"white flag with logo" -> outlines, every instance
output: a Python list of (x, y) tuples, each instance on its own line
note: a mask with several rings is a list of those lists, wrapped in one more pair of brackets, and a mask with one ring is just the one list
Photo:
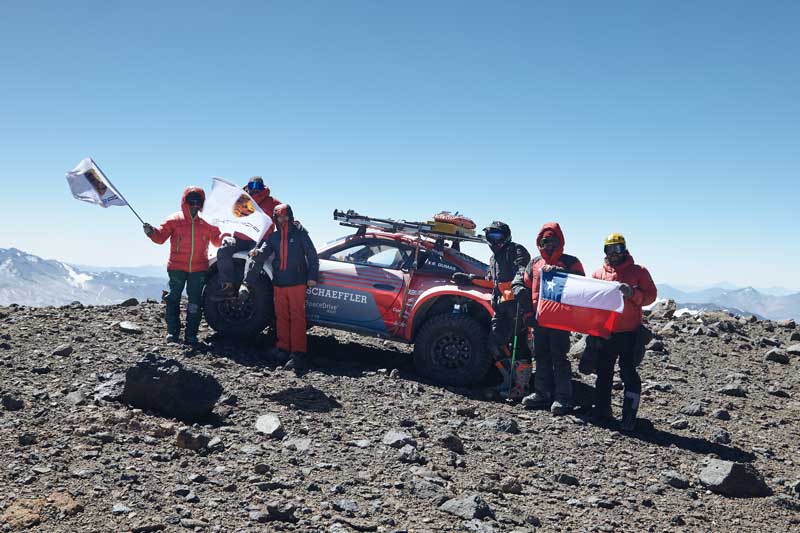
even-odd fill
[(272, 223), (271, 219), (258, 205), (249, 194), (239, 187), (221, 178), (214, 177), (211, 191), (206, 199), (200, 216), (209, 223), (219, 228), (222, 233), (232, 234), (236, 232), (243, 234), (256, 241), (260, 240)]
[(67, 173), (66, 177), (72, 193), (76, 199), (101, 206), (105, 208), (111, 206), (127, 206), (127, 203), (113, 186), (108, 179), (96, 165), (91, 158), (85, 158), (71, 171)]

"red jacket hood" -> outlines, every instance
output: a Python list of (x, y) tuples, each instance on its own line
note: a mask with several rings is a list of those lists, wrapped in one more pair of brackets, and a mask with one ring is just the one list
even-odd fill
[[(554, 222), (548, 222), (543, 225), (536, 238), (536, 244), (542, 258), (549, 264), (556, 264), (563, 252), (565, 243), (563, 233), (558, 223)], [(560, 245), (556, 249), (550, 257), (539, 244), (544, 233), (548, 230), (554, 232), (560, 241)]]
[(186, 202), (187, 195), (193, 192), (196, 192), (200, 194), (204, 203), (205, 199), (205, 195), (204, 191), (201, 187), (195, 186), (190, 186), (185, 188), (181, 200), (181, 210), (184, 216), (188, 221), (191, 217), (188, 205)]

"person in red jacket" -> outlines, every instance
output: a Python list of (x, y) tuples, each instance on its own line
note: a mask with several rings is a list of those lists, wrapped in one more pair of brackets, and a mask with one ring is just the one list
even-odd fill
[(599, 339), (599, 352), (597, 360), (595, 392), (596, 396), (595, 403), (592, 413), (594, 419), (601, 423), (612, 419), (611, 398), (614, 370), (617, 358), (619, 357), (620, 376), (624, 385), (624, 392), (621, 427), (625, 432), (634, 430), (640, 401), (641, 381), (637, 371), (637, 340), (642, 321), (642, 307), (653, 303), (657, 296), (657, 289), (647, 269), (635, 263), (627, 248), (625, 239), (620, 233), (612, 233), (604, 240), (605, 264), (593, 273), (593, 278), (620, 283), (619, 288), (624, 297), (624, 307), (622, 315), (614, 325), (612, 335), (607, 339)]
[(143, 225), (144, 232), (154, 243), (161, 244), (170, 239), (170, 254), (167, 266), (169, 281), (169, 292), (166, 298), (165, 320), (167, 324), (169, 342), (178, 342), (180, 335), (180, 301), (185, 286), (188, 298), (186, 321), (185, 342), (191, 344), (198, 343), (197, 334), (201, 320), (202, 304), (201, 299), (207, 270), (209, 266), (208, 251), (209, 245), (220, 246), (221, 237), (219, 229), (199, 217), (205, 200), (204, 190), (198, 187), (187, 187), (183, 193), (180, 211), (170, 215), (158, 229), (147, 223)]
[[(235, 286), (236, 278), (234, 270), (234, 255), (239, 252), (253, 249), (260, 243), (256, 243), (249, 237), (238, 232), (231, 236), (223, 237), (222, 244), (217, 253), (217, 266), (222, 290), (215, 292), (212, 296), (212, 301), (220, 301), (236, 297), (238, 293)], [(261, 176), (253, 176), (243, 188), (270, 218), (274, 219), (274, 209), (282, 202), (271, 196), (270, 188), (266, 187)], [(264, 239), (274, 231), (274, 225), (268, 229), (263, 238)]]
[(524, 297), (530, 290), (532, 307), (529, 323), (532, 327), (534, 343), (534, 357), (536, 364), (534, 379), (534, 393), (524, 398), (522, 404), (530, 408), (549, 408), (554, 415), (563, 415), (569, 413), (572, 407), (571, 365), (567, 357), (570, 345), (570, 336), (569, 332), (539, 326), (534, 319), (539, 299), (540, 281), (541, 271), (562, 270), (572, 274), (585, 275), (583, 267), (578, 258), (564, 253), (564, 235), (558, 223), (552, 222), (543, 225), (537, 236), (536, 241), (540, 255), (532, 259), (521, 276), (517, 276), (512, 284), (512, 289), (518, 297)]

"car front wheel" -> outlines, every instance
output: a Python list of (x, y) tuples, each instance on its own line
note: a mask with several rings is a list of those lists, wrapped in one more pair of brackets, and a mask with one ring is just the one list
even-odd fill
[(467, 386), (476, 384), (484, 378), (491, 364), (491, 357), (487, 349), (487, 333), (485, 327), (473, 317), (465, 314), (442, 314), (429, 319), (421, 328), (416, 340), (414, 352), (414, 362), (418, 372), (431, 379), (446, 385)]

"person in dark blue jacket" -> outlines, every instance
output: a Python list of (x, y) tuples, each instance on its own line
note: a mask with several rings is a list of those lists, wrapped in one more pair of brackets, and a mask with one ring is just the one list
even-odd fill
[(274, 299), (277, 328), (277, 344), (272, 355), (280, 362), (288, 361), (286, 366), (302, 372), (308, 364), (307, 357), (306, 319), (305, 307), (306, 289), (317, 284), (319, 268), (318, 258), (314, 245), (305, 229), (294, 219), (291, 207), (285, 203), (274, 207), (274, 220), (277, 230), (269, 235), (259, 247), (249, 253), (252, 258), (239, 295), (246, 300), (249, 290), (247, 285), (253, 285), (259, 276), (265, 262), (272, 256)]

